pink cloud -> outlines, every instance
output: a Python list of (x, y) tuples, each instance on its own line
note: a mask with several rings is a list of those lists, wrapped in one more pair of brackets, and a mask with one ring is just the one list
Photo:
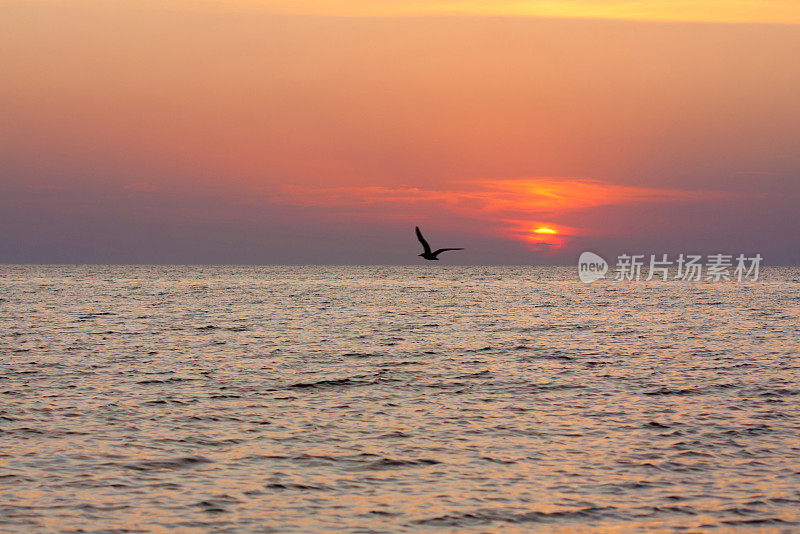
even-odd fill
[[(712, 191), (664, 189), (618, 185), (592, 179), (539, 177), (535, 178), (503, 179), (463, 182), (449, 189), (429, 189), (418, 187), (309, 187), (287, 186), (271, 198), (273, 202), (295, 206), (312, 207), (370, 218), (427, 218), (442, 215), (481, 222), (491, 227), (493, 232), (509, 238), (526, 240), (533, 248), (560, 247), (570, 236), (596, 234), (596, 230), (566, 225), (561, 222), (565, 216), (597, 207), (650, 203), (679, 203), (723, 200), (733, 197), (731, 193)], [(542, 227), (553, 229), (552, 235), (544, 235), (534, 231)]]

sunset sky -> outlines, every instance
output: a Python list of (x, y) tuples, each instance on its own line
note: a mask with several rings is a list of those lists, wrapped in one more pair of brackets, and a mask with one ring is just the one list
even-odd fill
[(800, 264), (800, 8), (795, 0), (718, 0), (380, 1), (266, 0), (78, 1), (0, 1), (0, 262), (151, 263), (413, 263), (419, 260), (413, 227), (419, 225), (434, 246), (467, 247), (445, 259), (449, 263), (573, 263), (582, 250), (613, 256), (619, 253), (761, 253), (769, 264)]

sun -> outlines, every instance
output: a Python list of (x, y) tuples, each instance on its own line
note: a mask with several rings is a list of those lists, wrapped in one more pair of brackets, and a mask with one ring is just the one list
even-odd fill
[(582, 229), (565, 225), (560, 223), (538, 220), (508, 220), (508, 237), (524, 241), (529, 250), (547, 253), (553, 253), (569, 245), (573, 236), (584, 234)]

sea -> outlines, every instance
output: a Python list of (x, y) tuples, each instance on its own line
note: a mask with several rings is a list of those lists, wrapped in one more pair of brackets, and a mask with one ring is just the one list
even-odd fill
[(575, 267), (450, 266), (432, 263), (412, 266), (0, 266), (0, 532), (554, 532), (800, 532), (800, 268), (764, 267), (757, 281), (580, 281)]

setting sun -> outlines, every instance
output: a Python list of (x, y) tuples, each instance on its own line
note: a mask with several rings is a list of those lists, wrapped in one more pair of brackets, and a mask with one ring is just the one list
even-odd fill
[(554, 229), (547, 227), (540, 227), (533, 230), (534, 233), (543, 234), (554, 234), (558, 233)]

